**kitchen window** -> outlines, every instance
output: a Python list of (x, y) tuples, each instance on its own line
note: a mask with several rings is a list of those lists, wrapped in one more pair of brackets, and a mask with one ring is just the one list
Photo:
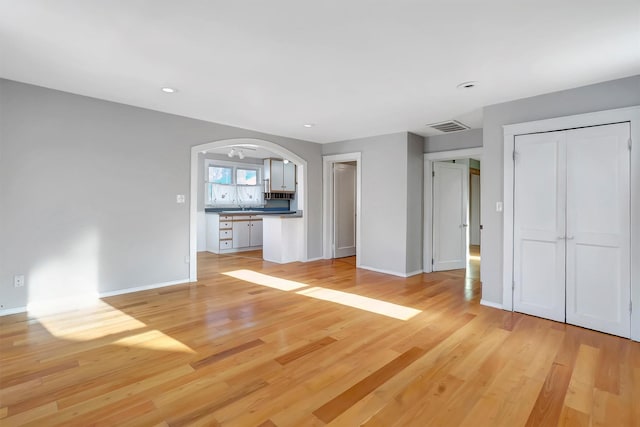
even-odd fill
[(264, 190), (262, 186), (262, 165), (242, 164), (238, 163), (212, 159), (204, 159), (205, 171), (205, 177), (204, 200), (206, 206), (215, 207), (223, 207), (264, 206)]
[(220, 184), (232, 184), (232, 176), (233, 169), (232, 167), (216, 166), (209, 166), (208, 181), (209, 183)]
[(236, 168), (236, 185), (258, 185), (258, 173), (257, 169), (250, 169)]

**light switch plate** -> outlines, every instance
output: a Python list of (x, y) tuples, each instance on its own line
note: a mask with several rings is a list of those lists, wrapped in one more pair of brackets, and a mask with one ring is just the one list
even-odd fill
[(496, 202), (496, 212), (502, 212), (503, 210), (503, 202)]
[(176, 203), (180, 204), (184, 204), (185, 202), (185, 195), (180, 195), (180, 194), (176, 196)]

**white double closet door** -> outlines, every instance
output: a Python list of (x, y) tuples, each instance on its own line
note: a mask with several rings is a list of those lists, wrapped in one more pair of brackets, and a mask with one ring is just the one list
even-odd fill
[(629, 122), (570, 130), (517, 136), (515, 140), (514, 197), (514, 310), (533, 315), (626, 337), (630, 336), (630, 157), (628, 147), (630, 132)]

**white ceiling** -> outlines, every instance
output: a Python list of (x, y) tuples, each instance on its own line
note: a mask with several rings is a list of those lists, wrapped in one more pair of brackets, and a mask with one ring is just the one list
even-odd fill
[[(482, 106), (640, 73), (640, 0), (322, 0), (313, 2), (301, 0), (182, 0), (0, 0), (0, 77), (152, 109), (317, 142), (325, 142), (402, 131), (428, 135), (426, 124), (455, 118), (475, 128), (482, 126)], [(456, 90), (457, 83), (477, 79), (481, 86), (468, 91)], [(159, 91), (162, 86), (175, 86), (180, 92), (170, 95)], [(316, 123), (316, 127), (304, 128), (303, 123)]]

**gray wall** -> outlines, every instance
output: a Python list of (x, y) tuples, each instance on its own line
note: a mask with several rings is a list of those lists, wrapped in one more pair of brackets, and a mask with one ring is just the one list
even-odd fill
[(403, 132), (399, 133), (346, 141), (323, 145), (323, 155), (340, 154), (354, 152), (361, 152), (361, 171), (362, 175), (361, 190), (361, 236), (360, 261), (363, 266), (404, 275), (422, 270), (423, 191), (423, 156), (424, 138), (414, 134)]
[(424, 138), (421, 136), (409, 133), (408, 137), (407, 160), (407, 222), (406, 273), (412, 273), (423, 270), (423, 228), (424, 220), (423, 216), (424, 198), (424, 158), (423, 154)]
[(424, 143), (424, 152), (428, 153), (452, 150), (483, 147), (483, 129), (470, 129), (472, 130), (426, 137)]
[(495, 211), (496, 202), (503, 200), (503, 125), (625, 107), (636, 105), (640, 105), (640, 75), (626, 78), (519, 100), (484, 107), (483, 146), (481, 185), (482, 190), (481, 213), (483, 227), (482, 236), (482, 251), (481, 274), (483, 285), (482, 298), (488, 301), (502, 304), (502, 263), (503, 249), (502, 234), (503, 221), (502, 214)]
[[(188, 278), (189, 273), (184, 258), (189, 253), (189, 208), (190, 146), (231, 138), (260, 138), (279, 144), (307, 160), (310, 196), (321, 188), (321, 145), (162, 113), (0, 79), (0, 251), (0, 308), (22, 307), (37, 296), (45, 298), (71, 295), (88, 290), (106, 292)], [(308, 215), (309, 221), (308, 257), (322, 256), (321, 197), (309, 197)], [(13, 274), (25, 273), (27, 284), (24, 288), (13, 288)], [(177, 194), (184, 194), (188, 201), (179, 206), (175, 200)]]

